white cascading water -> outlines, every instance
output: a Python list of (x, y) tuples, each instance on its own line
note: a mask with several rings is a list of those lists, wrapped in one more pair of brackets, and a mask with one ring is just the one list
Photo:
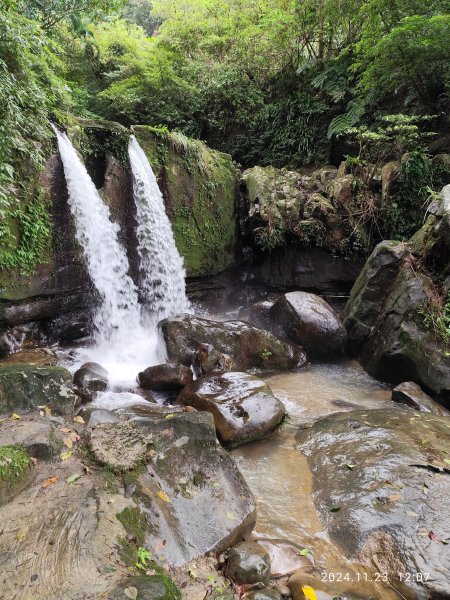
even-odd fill
[(110, 384), (114, 387), (133, 386), (138, 372), (149, 366), (165, 361), (164, 349), (159, 346), (156, 325), (158, 320), (186, 310), (188, 305), (185, 293), (184, 273), (182, 260), (176, 248), (170, 223), (165, 213), (163, 201), (149, 163), (135, 139), (130, 142), (130, 159), (132, 163), (137, 217), (141, 223), (138, 227), (139, 251), (143, 284), (143, 295), (147, 300), (145, 310), (147, 317), (143, 325), (137, 290), (128, 272), (129, 265), (126, 253), (118, 238), (119, 226), (111, 221), (108, 208), (101, 198), (86, 169), (66, 135), (55, 129), (67, 183), (70, 208), (75, 221), (77, 238), (84, 251), (89, 274), (102, 299), (101, 305), (93, 320), (96, 328), (95, 343), (91, 346), (77, 350), (75, 367), (86, 361), (98, 362), (108, 370)]
[(131, 136), (129, 147), (129, 156), (133, 179), (133, 189), (136, 208), (138, 248), (141, 275), (140, 290), (144, 299), (148, 317), (153, 325), (163, 318), (186, 312), (189, 307), (185, 291), (185, 273), (182, 258), (177, 250), (171, 224), (165, 211), (164, 201), (155, 176), (146, 156), (135, 137)]

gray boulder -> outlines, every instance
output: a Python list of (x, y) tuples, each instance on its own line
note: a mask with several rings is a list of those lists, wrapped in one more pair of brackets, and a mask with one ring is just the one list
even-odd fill
[(262, 438), (273, 430), (283, 419), (285, 412), (284, 405), (274, 397), (269, 387), (262, 381), (247, 373), (235, 372), (225, 372), (205, 375), (183, 389), (177, 399), (177, 403), (192, 406), (198, 410), (210, 412), (213, 416), (218, 436), (221, 441), (234, 446), (254, 440)]
[(320, 356), (339, 351), (342, 347), (346, 340), (346, 332), (340, 319), (327, 302), (318, 296), (304, 292), (290, 292), (282, 296), (271, 308), (270, 313), (277, 327), (277, 332), (284, 337), (305, 348), (308, 353), (313, 356)]
[(139, 385), (144, 389), (162, 391), (180, 389), (193, 381), (193, 374), (190, 368), (180, 364), (168, 363), (150, 367), (139, 373), (138, 378)]

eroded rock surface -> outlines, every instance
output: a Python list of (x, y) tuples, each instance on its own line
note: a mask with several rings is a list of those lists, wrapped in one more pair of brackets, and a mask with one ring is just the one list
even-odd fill
[[(328, 416), (299, 431), (297, 436), (298, 448), (307, 458), (314, 476), (314, 500), (329, 534), (347, 556), (372, 567), (374, 571), (387, 573), (394, 586), (407, 598), (425, 599), (450, 597), (450, 557), (446, 544), (450, 538), (450, 481), (447, 454), (450, 443), (450, 419), (426, 413), (400, 413), (394, 410), (359, 411)], [(403, 573), (423, 573), (424, 582), (400, 581)]]
[(218, 437), (224, 442), (232, 445), (236, 445), (261, 438), (271, 431), (281, 422), (285, 413), (284, 405), (274, 397), (269, 387), (262, 381), (246, 373), (236, 372), (212, 373), (202, 377), (183, 389), (177, 399), (178, 403), (191, 406), (201, 411), (208, 411), (213, 415)]
[(210, 360), (207, 364), (207, 370), (219, 369), (225, 362), (227, 370), (243, 370), (254, 368), (265, 370), (283, 370), (296, 368), (306, 362), (306, 357), (302, 349), (297, 346), (281, 340), (269, 332), (253, 327), (242, 321), (235, 321), (219, 322), (188, 315), (162, 320), (159, 325), (165, 342), (169, 360), (176, 361), (186, 366), (190, 366), (196, 353), (205, 345), (209, 345), (217, 354), (217, 361)]

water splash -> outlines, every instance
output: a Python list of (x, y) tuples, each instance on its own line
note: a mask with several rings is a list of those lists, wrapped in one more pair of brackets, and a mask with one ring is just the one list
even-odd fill
[(140, 289), (149, 318), (154, 325), (161, 319), (188, 311), (189, 307), (185, 290), (185, 273), (183, 265), (183, 260), (177, 249), (171, 225), (166, 213), (163, 198), (154, 174), (146, 156), (135, 137), (131, 136), (129, 147), (129, 155), (133, 179), (133, 189), (136, 208), (137, 224), (138, 251), (140, 259)]

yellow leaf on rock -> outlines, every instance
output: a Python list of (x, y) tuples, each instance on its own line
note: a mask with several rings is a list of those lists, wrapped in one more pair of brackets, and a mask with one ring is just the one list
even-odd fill
[(317, 597), (315, 591), (312, 587), (305, 585), (306, 586), (302, 586), (302, 591), (304, 595), (307, 600), (317, 600)]
[(171, 501), (170, 499), (164, 491), (159, 491), (157, 494), (159, 498), (165, 502), (170, 503), (171, 503)]
[(13, 412), (11, 415), (10, 419), (13, 420), (19, 420), (22, 418), (19, 415)]
[(28, 531), (28, 527), (22, 527), (19, 531), (16, 536), (16, 539), (20, 542), (22, 542), (25, 538)]
[(78, 415), (73, 418), (73, 420), (74, 422), (82, 424), (85, 424), (85, 421), (82, 416)]
[(68, 451), (66, 452), (62, 452), (60, 455), (61, 460), (64, 461), (71, 457), (73, 453), (72, 451)]

